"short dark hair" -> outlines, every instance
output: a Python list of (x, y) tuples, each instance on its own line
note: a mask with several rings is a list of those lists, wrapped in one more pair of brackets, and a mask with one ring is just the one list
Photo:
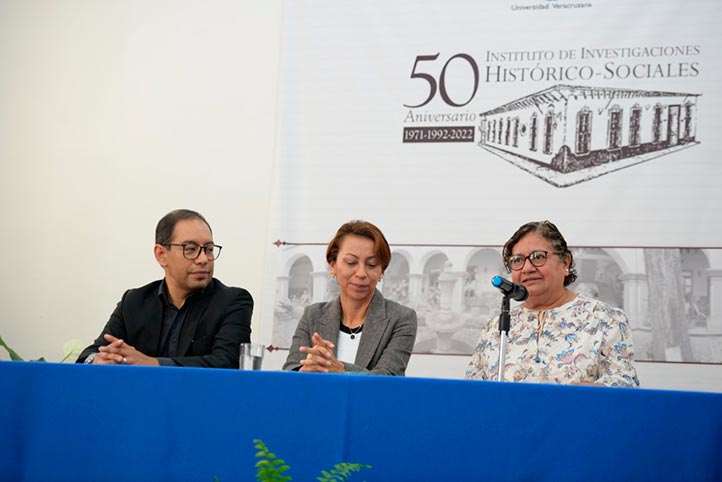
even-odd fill
[(537, 233), (552, 244), (557, 255), (563, 260), (568, 254), (570, 261), (569, 272), (564, 279), (564, 286), (568, 286), (577, 279), (577, 274), (575, 269), (575, 264), (572, 252), (568, 248), (566, 241), (557, 227), (549, 221), (530, 222), (525, 224), (520, 227), (505, 244), (503, 248), (503, 260), (507, 270), (511, 271), (508, 262), (513, 253), (513, 249), (518, 242), (525, 236), (530, 233)]
[(369, 239), (374, 242), (374, 247), (375, 255), (381, 264), (383, 273), (389, 265), (391, 258), (391, 251), (388, 243), (385, 237), (379, 228), (369, 222), (360, 220), (355, 220), (346, 223), (341, 226), (336, 233), (333, 239), (329, 242), (326, 253), (326, 259), (329, 264), (336, 261), (342, 240), (346, 235), (351, 234)]
[(166, 245), (170, 243), (172, 238), (175, 226), (179, 221), (186, 220), (199, 219), (207, 225), (212, 235), (212, 230), (206, 219), (198, 212), (186, 209), (179, 209), (170, 212), (161, 218), (156, 227), (155, 236), (155, 243), (161, 245)]

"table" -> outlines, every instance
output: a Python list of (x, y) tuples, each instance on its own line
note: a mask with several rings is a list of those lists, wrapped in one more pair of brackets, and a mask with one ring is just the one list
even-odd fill
[(256, 451), (252, 440), (260, 439), (291, 467), (286, 473), (296, 481), (310, 481), (340, 462), (364, 463), (373, 466), (351, 476), (350, 481), (656, 480), (722, 480), (722, 394), (709, 393), (411, 378), (162, 367), (100, 366), (23, 362), (0, 362), (0, 480), (17, 481), (87, 480), (220, 481), (255, 480)]

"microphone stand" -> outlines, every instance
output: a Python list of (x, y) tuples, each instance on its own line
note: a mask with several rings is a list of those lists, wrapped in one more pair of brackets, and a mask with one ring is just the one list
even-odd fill
[(510, 326), (510, 297), (505, 295), (503, 298), (501, 308), (501, 312), (499, 316), (499, 329), (501, 337), (500, 342), (500, 348), (498, 366), (498, 376), (497, 381), (504, 381), (504, 373), (507, 348), (507, 339)]

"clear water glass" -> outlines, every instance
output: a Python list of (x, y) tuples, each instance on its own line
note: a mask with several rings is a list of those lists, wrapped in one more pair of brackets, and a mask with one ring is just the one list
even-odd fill
[(264, 344), (250, 343), (241, 343), (240, 348), (239, 368), (242, 370), (261, 370), (262, 361), (265, 348)]

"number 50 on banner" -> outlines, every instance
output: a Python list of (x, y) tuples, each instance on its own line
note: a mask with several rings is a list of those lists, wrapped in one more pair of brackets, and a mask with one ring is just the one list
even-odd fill
[[(429, 92), (427, 97), (422, 103), (415, 105), (404, 104), (405, 107), (412, 108), (423, 107), (432, 101), (438, 91), (442, 99), (447, 105), (455, 107), (461, 107), (467, 105), (474, 97), (478, 89), (479, 81), (479, 71), (477, 63), (470, 55), (463, 53), (456, 54), (449, 58), (444, 65), (438, 77), (438, 81), (433, 75), (419, 71), (424, 67), (421, 62), (432, 62), (438, 59), (439, 53), (432, 55), (420, 55), (416, 57), (410, 76), (411, 79), (420, 79), (426, 81), (429, 87)], [(460, 59), (459, 61), (466, 61), (470, 66), (474, 74), (473, 90), (468, 98), (465, 102), (455, 102), (449, 95), (446, 85), (446, 72), (450, 62)]]

